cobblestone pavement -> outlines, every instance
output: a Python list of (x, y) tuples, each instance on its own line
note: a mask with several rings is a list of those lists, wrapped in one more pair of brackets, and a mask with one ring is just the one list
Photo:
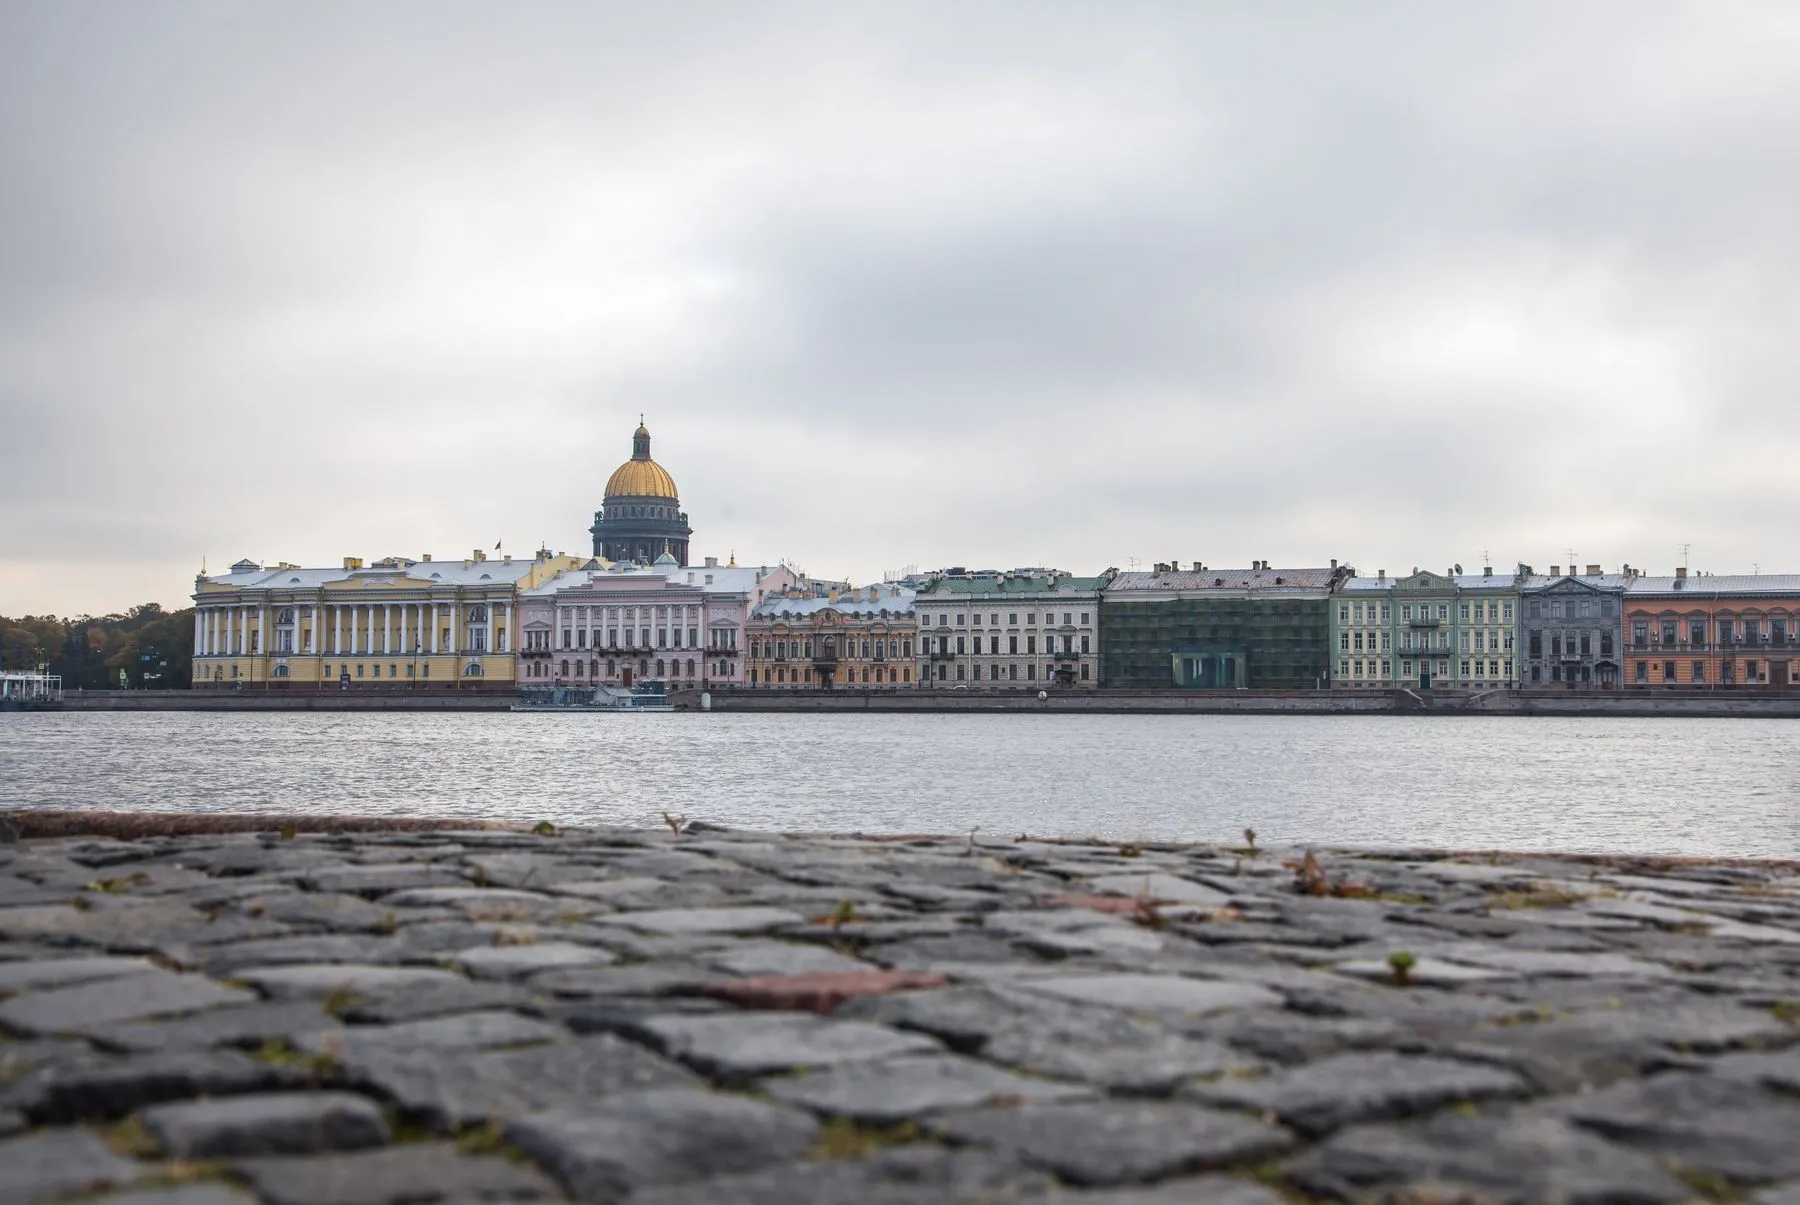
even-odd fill
[(950, 838), (787, 837), (695, 826), (687, 831), (281, 833), (29, 840), (0, 848), (0, 1202), (100, 1199), (119, 1205), (225, 1205), (572, 1199), (638, 1205), (1008, 1202), (1275, 1205), (1288, 1200), (1800, 1203), (1800, 873), (1772, 865), (1588, 861), (1389, 850), (1347, 853)]

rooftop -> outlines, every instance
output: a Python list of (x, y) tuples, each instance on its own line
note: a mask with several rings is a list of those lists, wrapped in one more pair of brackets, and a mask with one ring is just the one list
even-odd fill
[(1305, 589), (1328, 590), (1341, 571), (1330, 567), (1308, 568), (1253, 568), (1190, 571), (1174, 570), (1121, 572), (1114, 577), (1106, 592), (1110, 594), (1132, 591), (1283, 590)]
[(781, 617), (807, 617), (829, 610), (844, 614), (867, 616), (885, 614), (896, 616), (913, 614), (915, 595), (911, 590), (889, 586), (872, 587), (879, 597), (870, 599), (866, 590), (834, 599), (810, 597), (795, 598), (776, 596), (767, 597), (752, 610), (751, 619), (771, 619)]

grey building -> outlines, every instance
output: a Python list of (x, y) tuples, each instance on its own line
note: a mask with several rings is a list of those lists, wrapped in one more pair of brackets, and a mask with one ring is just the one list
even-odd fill
[(1601, 566), (1591, 564), (1579, 575), (1572, 564), (1565, 575), (1560, 566), (1552, 566), (1548, 575), (1536, 575), (1530, 566), (1519, 565), (1520, 611), (1517, 656), (1519, 682), (1524, 687), (1615, 688), (1622, 684), (1623, 634), (1623, 597), (1632, 575), (1601, 573)]

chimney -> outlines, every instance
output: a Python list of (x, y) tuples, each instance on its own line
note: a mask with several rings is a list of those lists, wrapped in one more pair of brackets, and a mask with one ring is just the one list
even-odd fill
[(1675, 577), (1678, 579), (1684, 579), (1687, 577), (1688, 571), (1686, 567), (1678, 567), (1675, 571)]
[(1586, 574), (1589, 576), (1600, 576), (1602, 573), (1602, 566), (1597, 564), (1590, 564), (1586, 566)]
[(1335, 558), (1330, 558), (1330, 568), (1335, 571), (1338, 567), (1338, 560)]
[(429, 552), (422, 554), (422, 561), (429, 564), (432, 560), (432, 556)]
[(347, 571), (352, 570), (357, 570), (363, 568), (363, 560), (358, 557), (350, 557), (348, 556), (343, 558), (343, 569)]
[(1491, 566), (1484, 566), (1483, 573), (1483, 578), (1491, 578), (1493, 575), (1493, 567)]
[(1204, 571), (1204, 566), (1202, 562), (1198, 560), (1192, 561), (1192, 571), (1197, 573)]
[(511, 554), (504, 554), (504, 563), (509, 564), (512, 562), (513, 558)]
[(1378, 570), (1378, 581), (1386, 581), (1386, 572), (1384, 568)]
[(708, 556), (704, 558), (704, 567), (709, 568), (717, 568), (717, 560), (716, 556)]
[(1549, 575), (1553, 577), (1560, 576), (1560, 566), (1552, 564), (1549, 569)]
[(472, 551), (471, 561), (476, 562), (484, 562), (486, 558), (485, 550), (477, 548)]

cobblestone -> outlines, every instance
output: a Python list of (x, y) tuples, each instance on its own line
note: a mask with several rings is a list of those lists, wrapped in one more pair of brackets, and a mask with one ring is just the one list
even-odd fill
[[(186, 835), (129, 840), (29, 839), (0, 847), (0, 1202), (85, 1199), (117, 1205), (396, 1205), (404, 1201), (586, 1200), (644, 1205), (918, 1205), (986, 1201), (1076, 1205), (1275, 1204), (1287, 1199), (1542, 1202), (1800, 1202), (1800, 872), (1775, 864), (1687, 865), (1399, 850), (1316, 852), (1327, 882), (1363, 884), (1361, 898), (1307, 895), (1285, 852), (952, 838), (789, 837), (704, 830), (681, 834), (627, 831)], [(172, 1176), (170, 1159), (209, 1160), (204, 1181)]]

